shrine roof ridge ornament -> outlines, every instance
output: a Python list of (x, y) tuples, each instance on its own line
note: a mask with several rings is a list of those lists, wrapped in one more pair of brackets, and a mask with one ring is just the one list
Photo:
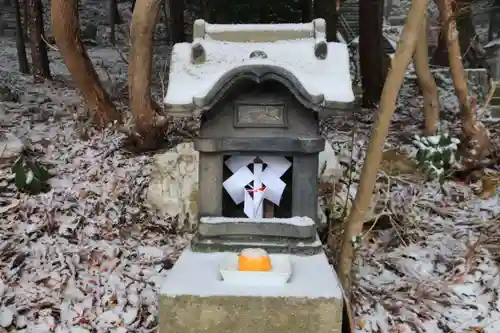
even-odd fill
[(326, 25), (324, 19), (315, 19), (311, 23), (295, 24), (241, 24), (237, 25), (209, 24), (202, 20), (195, 20), (193, 31), (193, 43), (177, 43), (172, 50), (168, 87), (164, 102), (169, 113), (181, 115), (194, 110), (209, 110), (235, 82), (243, 79), (252, 80), (259, 83), (268, 80), (275, 80), (286, 86), (304, 106), (318, 112), (327, 109), (350, 109), (354, 101), (349, 65), (349, 55), (346, 44), (326, 42), (325, 35)]

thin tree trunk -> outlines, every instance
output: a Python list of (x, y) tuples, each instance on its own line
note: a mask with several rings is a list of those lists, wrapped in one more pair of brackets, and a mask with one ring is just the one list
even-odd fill
[[(455, 26), (459, 33), (459, 41), (460, 53), (463, 58), (467, 60), (470, 65), (474, 67), (485, 65), (482, 52), (477, 41), (477, 36), (474, 25), (472, 21), (471, 0), (457, 0), (454, 4), (450, 4), (452, 12), (456, 14), (454, 18)], [(441, 20), (442, 28), (439, 39), (438, 46), (433, 54), (431, 64), (439, 66), (449, 66), (448, 43), (446, 31), (447, 23)]]
[(16, 44), (18, 59), (19, 69), (21, 73), (28, 74), (29, 72), (29, 64), (27, 58), (25, 43), (24, 36), (24, 32), (21, 19), (21, 12), (19, 0), (14, 0), (15, 11), (16, 29)]
[(211, 9), (208, 3), (209, 0), (200, 0), (200, 14), (203, 19), (207, 22), (211, 22)]
[(35, 82), (36, 83), (44, 82), (45, 79), (51, 79), (49, 63), (46, 44), (43, 40), (44, 33), (43, 12), (42, 4), (41, 0), (29, 0), (30, 33), (32, 65), (32, 70)]
[(488, 42), (493, 40), (493, 34), (494, 30), (493, 29), (494, 25), (493, 23), (495, 19), (495, 10), (492, 8), (490, 8), (489, 15), (488, 36), (487, 34)]
[(116, 44), (116, 31), (115, 33), (116, 24), (120, 24), (122, 20), (119, 14), (117, 0), (109, 0), (109, 7), (108, 12), (109, 14), (110, 34), (111, 43), (114, 45)]
[(468, 65), (471, 67), (478, 67), (484, 65), (483, 60), (483, 54), (481, 54), (481, 50), (478, 46), (479, 38), (476, 33), (476, 30), (472, 20), (471, 0), (455, 0), (455, 8), (457, 29), (459, 33), (459, 43), (461, 52), (463, 59), (467, 59)]
[(172, 33), (171, 14), (168, 0), (163, 0), (162, 3), (164, 17), (164, 21), (166, 33), (166, 39), (169, 46), (173, 45)]
[(435, 66), (447, 67), (448, 65), (448, 58), (447, 43), (446, 36), (444, 33), (443, 27), (439, 34), (438, 40), (438, 44), (432, 55), (431, 63)]
[(384, 72), (384, 56), (382, 46), (383, 8), (384, 4), (384, 0), (361, 1), (359, 5), (360, 30), (359, 43), (360, 61), (361, 79), (363, 91), (363, 107), (370, 108), (377, 106), (380, 100), (381, 95), (385, 79)]
[(500, 0), (494, 0), (490, 8), (489, 22), (488, 35), (488, 41), (492, 41), (496, 38), (500, 37)]
[(314, 16), (317, 18), (324, 18), (326, 22), (326, 33), (327, 41), (332, 42), (337, 41), (337, 35), (336, 37), (337, 29), (337, 2), (330, 0), (314, 0)]
[(78, 4), (76, 0), (51, 0), (51, 15), (52, 29), (56, 44), (73, 79), (75, 84), (82, 94), (87, 108), (92, 115), (96, 123), (100, 127), (104, 127), (116, 121), (121, 121), (121, 115), (116, 109), (109, 96), (102, 86), (98, 76), (88, 56), (81, 40), (80, 33), (78, 11)]
[(350, 294), (352, 268), (355, 255), (354, 240), (361, 236), (365, 216), (370, 204), (383, 149), (391, 119), (396, 107), (396, 101), (399, 91), (404, 80), (404, 76), (415, 50), (418, 34), (422, 27), (422, 22), (425, 16), (428, 0), (413, 0), (396, 52), (392, 65), (383, 89), (377, 120), (373, 126), (371, 136), (354, 203), (345, 226), (344, 231), (339, 263), (339, 277), (346, 293)]
[(477, 121), (475, 114), (475, 106), (469, 98), (468, 86), (461, 55), (461, 51), (459, 41), (459, 34), (457, 29), (451, 0), (437, 0), (441, 22), (445, 23), (444, 29), (447, 41), (450, 69), (455, 90), (460, 106), (460, 112), (462, 127), (462, 147), (466, 163), (473, 163), (487, 156), (489, 152), (489, 132), (481, 122)]
[(159, 107), (151, 98), (151, 90), (150, 92), (152, 65), (153, 37), (156, 23), (160, 12), (161, 0), (145, 0), (137, 3), (133, 13), (130, 29), (131, 46), (129, 56), (129, 61), (128, 84), (131, 108), (134, 118), (137, 132), (141, 139), (140, 145), (146, 150), (154, 148), (158, 128), (162, 125), (157, 123), (158, 119)]
[(29, 0), (23, 0), (23, 20), (24, 26), (23, 24), (24, 30), (24, 36), (25, 40), (29, 40), (28, 31), (29, 30), (28, 28), (30, 23), (29, 16), (29, 5), (28, 1), (31, 1)]
[(426, 21), (425, 18), (418, 37), (416, 48), (414, 56), (414, 61), (416, 72), (421, 90), (423, 95), (424, 101), (423, 111), (424, 115), (424, 133), (427, 137), (436, 134), (437, 125), (439, 121), (439, 103), (436, 83), (429, 66), (428, 48), (427, 29)]
[(184, 17), (185, 5), (184, 0), (168, 0), (169, 4), (171, 24), (172, 30), (171, 28), (170, 32), (172, 36), (173, 43), (179, 43), (185, 41), (184, 21)]
[(302, 12), (302, 22), (311, 22), (313, 19), (313, 4), (311, 0), (301, 0)]

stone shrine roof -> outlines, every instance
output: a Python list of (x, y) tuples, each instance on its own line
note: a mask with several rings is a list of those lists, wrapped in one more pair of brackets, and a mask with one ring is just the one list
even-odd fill
[(168, 87), (164, 102), (169, 110), (209, 109), (235, 81), (244, 78), (260, 82), (271, 79), (281, 82), (306, 106), (317, 111), (327, 108), (348, 108), (354, 100), (349, 67), (349, 56), (347, 46), (341, 43), (327, 43), (325, 39), (325, 20), (317, 19), (310, 23), (302, 24), (260, 24), (223, 25), (209, 24), (200, 19), (195, 22), (193, 32), (193, 43), (180, 43), (175, 45), (172, 52)]

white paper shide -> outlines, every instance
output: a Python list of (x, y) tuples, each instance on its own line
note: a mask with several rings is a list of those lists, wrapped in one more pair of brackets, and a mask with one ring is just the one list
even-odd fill
[[(264, 163), (254, 163), (257, 156), (232, 156), (224, 162), (231, 171), (233, 175), (223, 182), (223, 186), (236, 204), (244, 203), (244, 213), (249, 218), (263, 218), (263, 202), (265, 198), (279, 207), (282, 195), (286, 185), (280, 178), (291, 166), (291, 162), (284, 157), (280, 156), (259, 156), (260, 160)], [(253, 172), (250, 170), (249, 165), (253, 165)]]

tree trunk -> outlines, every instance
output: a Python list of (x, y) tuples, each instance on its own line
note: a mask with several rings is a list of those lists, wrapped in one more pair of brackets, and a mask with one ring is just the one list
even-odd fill
[(171, 47), (173, 46), (171, 17), (171, 13), (169, 8), (169, 4), (168, 0), (163, 0), (162, 3), (164, 17), (164, 21), (166, 33), (166, 40), (169, 46)]
[(384, 72), (382, 41), (383, 7), (384, 5), (384, 0), (377, 0), (373, 1), (360, 1), (359, 6), (360, 30), (359, 43), (361, 80), (363, 91), (363, 106), (367, 108), (372, 108), (377, 106), (379, 102), (385, 79)]
[(207, 22), (211, 22), (211, 8), (209, 7), (208, 0), (200, 0), (200, 14), (203, 19)]
[(337, 41), (337, 35), (336, 37), (337, 29), (337, 12), (336, 8), (337, 2), (330, 0), (314, 0), (314, 16), (317, 18), (324, 18), (326, 22), (326, 35), (327, 41), (332, 42)]
[(427, 136), (435, 135), (438, 122), (439, 122), (439, 103), (436, 83), (429, 66), (428, 48), (427, 29), (426, 21), (425, 18), (418, 37), (414, 58), (414, 63), (420, 87), (422, 91), (424, 102), (423, 110), (424, 116), (424, 134)]
[(489, 9), (490, 10), (489, 17), (488, 38), (488, 42), (500, 37), (500, 0), (494, 0)]
[[(468, 61), (471, 67), (476, 67), (484, 65), (483, 55), (478, 44), (476, 31), (472, 21), (471, 0), (457, 0), (451, 10), (456, 13), (456, 28), (459, 33), (459, 44), (462, 57)], [(431, 63), (438, 66), (449, 66), (448, 45), (446, 30), (447, 23), (440, 20), (443, 28), (440, 34), (438, 46), (433, 55)]]
[(156, 130), (160, 128), (162, 124), (158, 124), (158, 119), (157, 115), (160, 111), (158, 106), (151, 98), (150, 90), (152, 66), (153, 38), (156, 23), (160, 12), (161, 0), (144, 0), (138, 2), (133, 13), (130, 29), (131, 46), (129, 56), (128, 87), (132, 113), (134, 117), (137, 133), (142, 141), (137, 144), (141, 145), (143, 150), (148, 150), (154, 147), (158, 132)]
[(347, 221), (345, 225), (339, 263), (339, 277), (346, 293), (350, 294), (352, 266), (355, 254), (354, 248), (355, 242), (361, 235), (365, 216), (370, 204), (384, 145), (391, 119), (396, 107), (396, 101), (399, 91), (404, 80), (404, 76), (415, 50), (418, 35), (422, 27), (422, 23), (425, 16), (428, 0), (413, 0), (392, 64), (392, 67), (385, 82), (382, 94), (381, 101), (376, 122), (373, 126), (366, 157), (363, 166), (355, 199)]
[(49, 64), (46, 45), (43, 39), (44, 34), (43, 11), (41, 0), (29, 0), (30, 34), (30, 40), (32, 64), (32, 70), (35, 82), (36, 83), (44, 82), (45, 79), (51, 79)]
[(184, 17), (185, 5), (184, 0), (168, 0), (169, 4), (171, 24), (171, 28), (170, 32), (172, 36), (173, 43), (179, 43), (185, 41), (185, 37), (184, 24), (185, 26)]
[(489, 151), (489, 132), (482, 123), (476, 120), (475, 111), (475, 104), (469, 99), (469, 95), (467, 81), (462, 60), (458, 33), (454, 16), (453, 8), (450, 0), (437, 0), (441, 22), (447, 22), (444, 29), (447, 41), (450, 69), (455, 90), (459, 102), (463, 136), (462, 143), (462, 148), (466, 163), (474, 163), (488, 155)]
[(29, 40), (28, 32), (29, 22), (30, 22), (29, 17), (29, 5), (28, 1), (31, 1), (29, 0), (23, 0), (23, 20), (24, 26), (23, 24), (24, 32), (24, 36), (25, 40)]
[(92, 115), (97, 125), (102, 128), (116, 121), (121, 121), (121, 115), (116, 109), (107, 92), (103, 89), (98, 76), (88, 56), (81, 40), (80, 33), (78, 11), (78, 4), (76, 0), (51, 0), (51, 15), (52, 29), (56, 44), (73, 79), (75, 84), (82, 94), (87, 108)]
[(302, 22), (311, 22), (313, 18), (313, 4), (311, 0), (301, 0), (302, 10)]
[(21, 19), (21, 12), (19, 0), (14, 0), (15, 11), (16, 29), (16, 44), (18, 59), (19, 69), (21, 73), (28, 74), (29, 72), (29, 64), (27, 59), (25, 43), (24, 36), (24, 32)]
[(117, 0), (109, 0), (109, 7), (108, 11), (109, 15), (110, 32), (110, 36), (111, 42), (114, 46), (116, 42), (116, 34), (115, 32), (116, 24), (121, 24), (122, 21), (120, 16), (119, 13), (118, 7)]
[(439, 34), (438, 40), (438, 44), (432, 55), (431, 63), (435, 66), (439, 66), (446, 67), (448, 66), (448, 60), (447, 43), (445, 34), (443, 32), (443, 28), (442, 28)]

